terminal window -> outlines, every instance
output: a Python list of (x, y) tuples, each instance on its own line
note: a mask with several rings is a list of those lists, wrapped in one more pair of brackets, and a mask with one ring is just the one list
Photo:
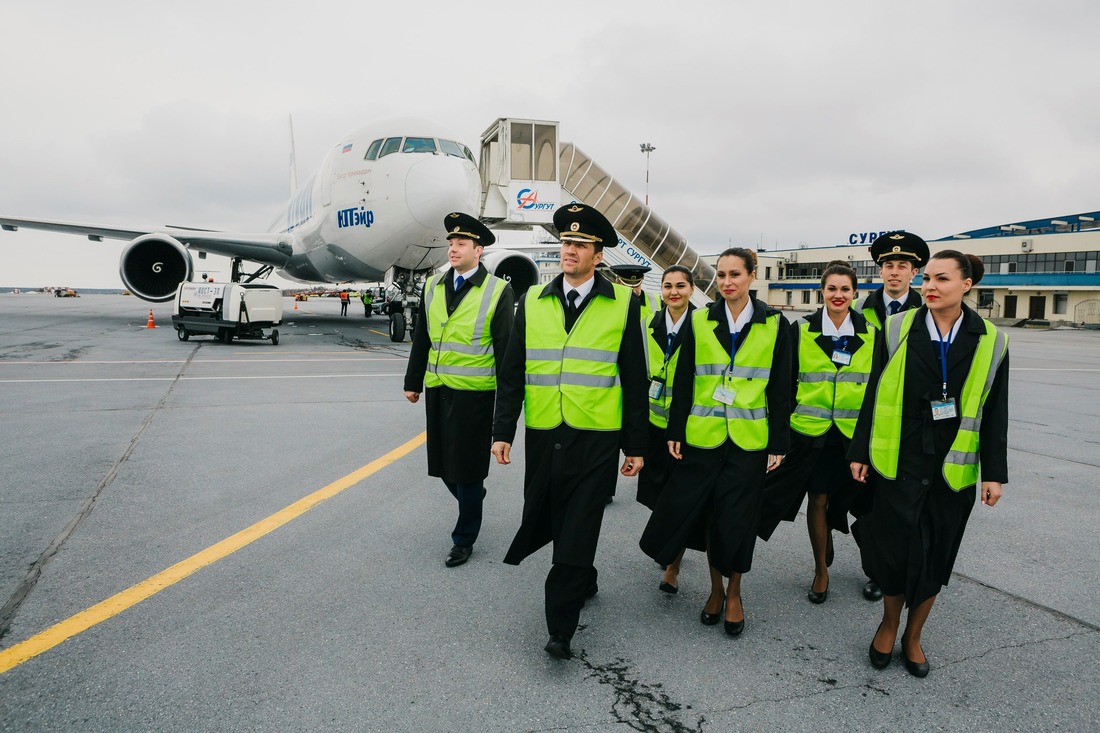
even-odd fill
[(1053, 297), (1053, 310), (1054, 314), (1066, 314), (1068, 311), (1068, 293), (1055, 293)]

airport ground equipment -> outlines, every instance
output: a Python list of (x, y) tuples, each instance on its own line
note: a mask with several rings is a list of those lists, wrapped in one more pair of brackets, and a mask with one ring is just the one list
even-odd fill
[(193, 335), (211, 335), (226, 344), (231, 343), (234, 338), (244, 340), (269, 340), (276, 346), (279, 341), (278, 325), (282, 322), (283, 304), (282, 290), (277, 286), (266, 283), (200, 283), (182, 282), (178, 288), (173, 307), (172, 321), (179, 340), (186, 341)]

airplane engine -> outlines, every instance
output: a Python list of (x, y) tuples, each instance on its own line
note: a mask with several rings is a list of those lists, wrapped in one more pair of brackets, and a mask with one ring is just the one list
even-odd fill
[(133, 240), (121, 255), (119, 269), (121, 280), (134, 295), (151, 302), (166, 302), (172, 300), (180, 283), (191, 279), (193, 272), (192, 256), (178, 240), (163, 234), (146, 234)]
[(522, 253), (504, 249), (486, 248), (480, 260), (491, 273), (510, 282), (517, 300), (524, 295), (531, 286), (539, 283), (539, 270), (533, 259)]

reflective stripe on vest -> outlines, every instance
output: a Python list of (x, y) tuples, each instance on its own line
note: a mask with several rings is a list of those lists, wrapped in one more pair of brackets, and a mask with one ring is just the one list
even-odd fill
[(454, 389), (472, 391), (490, 391), (496, 389), (495, 360), (490, 325), (497, 306), (507, 284), (504, 280), (488, 274), (480, 286), (471, 285), (469, 291), (451, 314), (447, 314), (444, 274), (432, 279), (425, 291), (425, 310), (430, 344), (425, 382), (426, 387), (445, 385)]
[[(976, 484), (980, 473), (979, 448), (981, 420), (985, 402), (992, 387), (997, 371), (1007, 352), (1008, 335), (983, 318), (985, 333), (979, 338), (961, 394), (958, 407), (960, 426), (943, 464), (943, 478), (955, 492)], [(886, 334), (888, 361), (880, 379), (875, 399), (870, 447), (871, 461), (877, 472), (889, 479), (896, 479), (900, 445), (901, 423), (901, 397), (904, 387), (904, 376), (907, 351), (907, 338), (917, 311), (913, 309), (887, 318)]]
[(799, 320), (798, 366), (799, 370), (794, 412), (791, 418), (791, 429), (808, 436), (821, 436), (835, 423), (844, 436), (852, 437), (870, 374), (873, 359), (875, 330), (870, 327), (861, 347), (851, 355), (851, 364), (837, 368), (829, 356), (824, 353), (815, 340), (816, 333), (810, 331), (808, 322), (804, 319)]
[[(730, 354), (715, 335), (713, 322), (708, 319), (709, 309), (698, 309), (692, 313), (692, 326), (695, 336), (695, 369), (692, 406), (686, 425), (686, 442), (694, 447), (711, 448), (720, 446), (728, 436), (742, 450), (764, 450), (768, 440), (768, 416), (766, 390), (769, 381), (781, 315), (770, 315), (764, 323), (754, 323), (735, 355), (734, 368), (730, 370)], [(729, 407), (713, 398), (715, 390), (724, 385), (734, 392), (734, 403)], [(726, 327), (724, 319), (719, 327)]]
[(559, 298), (555, 296), (540, 297), (546, 286), (533, 286), (526, 294), (526, 357), (524, 411), (526, 426), (538, 429), (550, 429), (564, 422), (571, 427), (588, 430), (620, 430), (622, 423), (622, 390), (619, 380), (618, 357), (627, 322), (631, 293), (628, 287), (614, 285), (615, 299), (593, 294), (569, 333), (564, 329), (564, 312)]

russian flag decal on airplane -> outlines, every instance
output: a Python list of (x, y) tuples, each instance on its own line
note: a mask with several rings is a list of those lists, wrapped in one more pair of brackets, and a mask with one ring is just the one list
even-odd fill
[(353, 144), (352, 143), (348, 143), (344, 145), (342, 149), (342, 153), (346, 153), (351, 151), (353, 146)]

